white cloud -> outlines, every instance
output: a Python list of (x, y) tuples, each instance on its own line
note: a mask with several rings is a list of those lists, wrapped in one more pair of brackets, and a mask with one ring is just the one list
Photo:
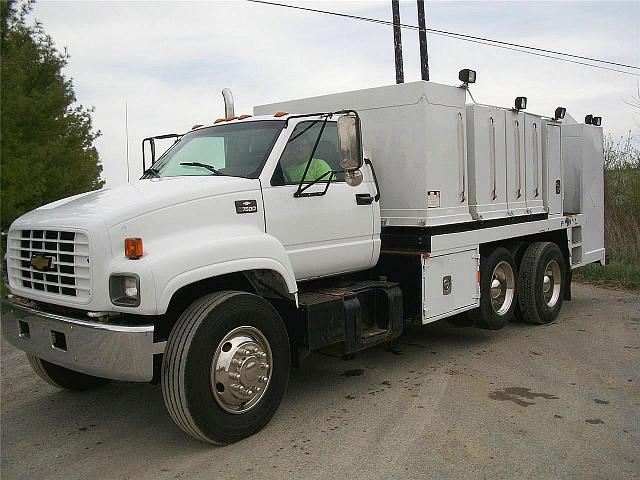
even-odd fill
[[(243, 2), (58, 2), (40, 1), (31, 16), (40, 20), (59, 46), (66, 46), (71, 56), (67, 72), (73, 78), (79, 103), (95, 107), (94, 122), (104, 135), (96, 142), (108, 184), (126, 182), (124, 116), (124, 102), (128, 101), (131, 178), (139, 176), (141, 165), (140, 140), (147, 135), (185, 131), (196, 123), (210, 123), (224, 112), (220, 90), (230, 86), (236, 99), (236, 111), (250, 113), (254, 104), (394, 83), (395, 77), (391, 27)], [(478, 70), (478, 82), (472, 89), (478, 102), (510, 105), (516, 95), (527, 95), (531, 111), (550, 114), (557, 105), (564, 105), (578, 120), (588, 113), (602, 114), (605, 130), (618, 136), (635, 127), (632, 109), (621, 101), (635, 94), (637, 78), (441, 37), (429, 34), (431, 80), (455, 85), (459, 68), (468, 66)], [(452, 2), (427, 2), (427, 27), (466, 33), (640, 65), (640, 3)], [(390, 1), (371, 2), (305, 2), (300, 5), (390, 20)], [(405, 30), (403, 36), (406, 80), (420, 78), (417, 33)], [(401, 3), (402, 22), (416, 25), (415, 1)]]

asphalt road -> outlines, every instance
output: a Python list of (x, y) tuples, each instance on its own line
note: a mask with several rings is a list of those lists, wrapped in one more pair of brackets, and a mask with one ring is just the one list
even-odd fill
[(565, 304), (556, 323), (539, 328), (515, 323), (497, 332), (451, 327), (445, 322), (412, 329), (399, 339), (394, 350), (373, 349), (348, 362), (317, 354), (292, 373), (286, 398), (270, 424), (256, 436), (225, 448), (202, 444), (181, 433), (165, 411), (159, 386), (115, 383), (92, 393), (74, 394), (55, 390), (33, 375), (24, 356), (3, 340), (1, 358), (1, 471), (3, 479), (24, 478), (36, 479), (111, 478), (117, 479), (258, 478), (340, 479), (345, 478), (640, 478), (640, 295), (574, 284), (574, 300)]

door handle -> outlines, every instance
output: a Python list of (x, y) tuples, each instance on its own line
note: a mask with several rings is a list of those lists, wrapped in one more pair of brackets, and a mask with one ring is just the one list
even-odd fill
[(357, 205), (371, 205), (374, 199), (370, 194), (355, 194)]

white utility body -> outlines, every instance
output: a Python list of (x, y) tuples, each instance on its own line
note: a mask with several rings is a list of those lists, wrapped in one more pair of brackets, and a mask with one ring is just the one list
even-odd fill
[(270, 419), (284, 394), (289, 368), (313, 350), (343, 356), (396, 339), (406, 322), (428, 323), (469, 311), (468, 325), (492, 329), (504, 327), (516, 312), (530, 323), (545, 324), (556, 318), (563, 299), (570, 299), (571, 269), (592, 262), (604, 263), (603, 217), (602, 128), (578, 124), (508, 108), (467, 103), (467, 89), (422, 81), (256, 106), (253, 115), (233, 116), (230, 92), (224, 92), (227, 114), (210, 126), (197, 126), (185, 134), (146, 138), (155, 153), (155, 139), (175, 138), (175, 143), (133, 183), (63, 199), (23, 215), (10, 226), (5, 262), (11, 296), (3, 300), (2, 330), (9, 342), (26, 353), (37, 374), (58, 387), (76, 390), (91, 388), (111, 379), (161, 383), (167, 408), (178, 425), (195, 438), (226, 444), (257, 432)]

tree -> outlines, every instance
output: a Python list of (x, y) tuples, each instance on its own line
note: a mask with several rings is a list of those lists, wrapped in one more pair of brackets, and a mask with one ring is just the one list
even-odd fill
[(0, 160), (1, 216), (0, 225), (4, 228), (20, 215), (41, 205), (72, 195), (101, 187), (104, 183), (100, 177), (102, 168), (93, 142), (101, 133), (93, 129), (91, 117), (92, 110), (77, 104), (72, 82), (62, 71), (69, 59), (67, 52), (57, 50), (53, 40), (38, 21), (33, 26), (26, 25), (26, 16), (32, 9), (32, 1), (19, 3), (14, 0), (1, 0), (2, 31), (0, 37), (0, 51), (2, 58), (0, 70), (2, 85), (1, 91)]

